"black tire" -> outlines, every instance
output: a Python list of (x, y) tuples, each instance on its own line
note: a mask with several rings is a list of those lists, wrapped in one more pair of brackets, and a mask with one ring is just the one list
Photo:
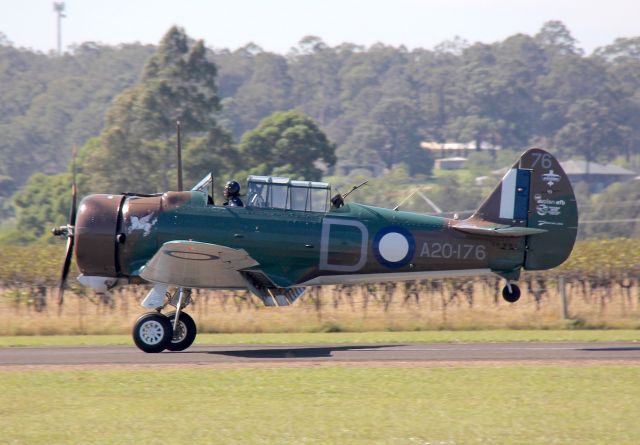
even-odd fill
[(502, 291), (502, 295), (505, 301), (509, 302), (510, 303), (514, 303), (518, 301), (521, 295), (521, 292), (518, 286), (514, 284), (511, 284), (511, 292), (509, 292), (509, 287), (505, 286)]
[(142, 315), (136, 322), (133, 328), (133, 340), (138, 348), (147, 353), (158, 353), (166, 349), (171, 342), (173, 334), (172, 324), (169, 321), (166, 316), (156, 312), (153, 312)]
[[(169, 351), (182, 351), (190, 347), (196, 338), (197, 332), (196, 324), (190, 315), (182, 311), (179, 318), (178, 327), (175, 338), (172, 335), (172, 339), (167, 348)], [(166, 316), (172, 327), (175, 317), (175, 312), (170, 312)]]

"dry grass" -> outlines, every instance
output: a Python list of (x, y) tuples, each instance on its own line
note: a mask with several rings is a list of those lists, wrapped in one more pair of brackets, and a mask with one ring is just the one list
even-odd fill
[[(469, 282), (454, 280), (423, 283), (416, 286), (399, 284), (393, 288), (384, 286), (339, 288), (335, 287), (314, 288), (291, 307), (267, 308), (245, 292), (198, 292), (188, 310), (197, 321), (201, 332), (298, 332), (436, 330), (443, 329), (502, 329), (617, 328), (640, 329), (640, 289), (636, 280), (628, 288), (614, 282), (602, 287), (596, 283), (568, 283), (567, 296), (570, 319), (564, 320), (556, 281), (534, 278), (529, 284), (522, 282), (523, 296), (518, 303), (511, 305), (496, 297), (497, 282), (492, 279)], [(57, 306), (54, 290), (42, 288), (0, 289), (0, 314), (4, 320), (0, 327), (0, 335), (105, 334), (129, 333), (134, 318), (146, 311), (138, 305), (147, 290), (141, 287), (128, 287), (107, 296), (68, 294), (63, 308)]]

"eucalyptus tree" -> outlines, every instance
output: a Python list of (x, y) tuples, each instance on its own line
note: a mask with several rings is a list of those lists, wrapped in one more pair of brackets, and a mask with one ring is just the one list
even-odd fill
[[(93, 167), (93, 179), (95, 185), (106, 190), (153, 192), (169, 189), (175, 185), (175, 154), (176, 122), (180, 121), (183, 131), (183, 139), (192, 151), (205, 150), (198, 157), (209, 160), (212, 156), (206, 156), (207, 151), (214, 153), (222, 147), (229, 147), (229, 137), (218, 127), (217, 116), (220, 106), (216, 83), (217, 67), (208, 55), (203, 41), (192, 41), (181, 28), (173, 27), (165, 35), (156, 51), (145, 66), (139, 83), (118, 96), (107, 114), (105, 127), (100, 137), (99, 147), (87, 158)], [(186, 161), (192, 171), (198, 167)], [(219, 165), (204, 166), (215, 170)]]

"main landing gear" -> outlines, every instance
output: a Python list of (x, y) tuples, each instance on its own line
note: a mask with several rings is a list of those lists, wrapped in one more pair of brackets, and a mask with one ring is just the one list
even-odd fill
[(506, 286), (503, 288), (502, 293), (504, 300), (510, 303), (514, 303), (520, 299), (521, 292), (518, 286), (509, 282), (507, 282)]
[[(170, 351), (182, 351), (188, 348), (194, 342), (197, 332), (196, 325), (192, 317), (181, 311), (191, 303), (191, 289), (180, 288), (169, 298), (167, 303), (156, 311), (142, 315), (134, 325), (132, 334), (136, 346), (143, 351), (149, 353), (158, 353), (166, 349)], [(168, 304), (176, 307), (176, 311), (163, 315), (160, 311)]]

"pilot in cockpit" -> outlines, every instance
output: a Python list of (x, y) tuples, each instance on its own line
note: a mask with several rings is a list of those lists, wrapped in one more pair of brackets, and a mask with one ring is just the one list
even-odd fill
[(234, 180), (226, 182), (223, 193), (225, 200), (222, 205), (228, 206), (232, 206), (243, 207), (244, 205), (240, 197), (240, 186), (238, 182)]

